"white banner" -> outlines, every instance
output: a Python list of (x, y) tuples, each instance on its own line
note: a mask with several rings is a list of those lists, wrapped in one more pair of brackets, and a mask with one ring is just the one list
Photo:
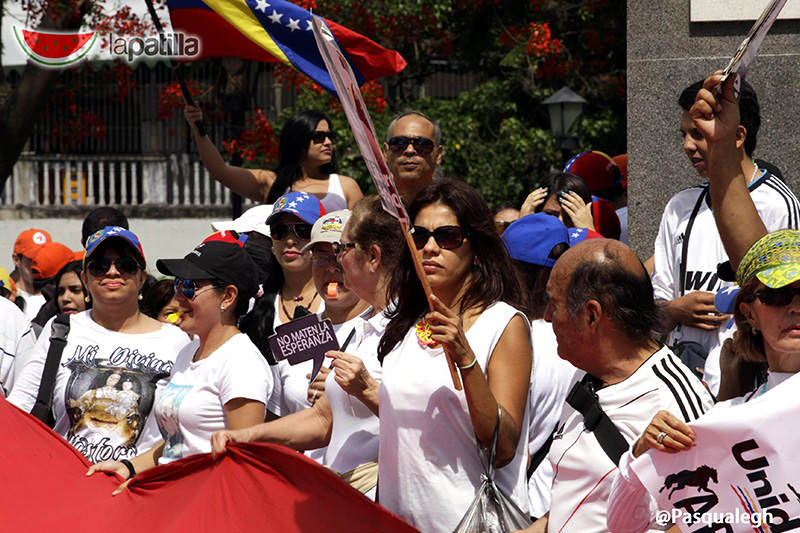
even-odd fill
[(342, 53), (328, 27), (320, 17), (312, 16), (312, 26), (317, 45), (333, 82), (355, 138), (386, 211), (394, 216), (402, 223), (408, 224), (408, 215), (396, 189), (393, 178), (384, 160), (369, 113), (361, 95), (359, 87), (349, 63)]
[(651, 450), (632, 463), (632, 467), (652, 496), (658, 501), (660, 509), (659, 523), (674, 522), (683, 532), (750, 532), (777, 533), (787, 531), (800, 531), (800, 459), (795, 455), (800, 449), (800, 375), (795, 375), (762, 396), (739, 406), (712, 410), (690, 425), (696, 433), (696, 445), (688, 450), (674, 454)]

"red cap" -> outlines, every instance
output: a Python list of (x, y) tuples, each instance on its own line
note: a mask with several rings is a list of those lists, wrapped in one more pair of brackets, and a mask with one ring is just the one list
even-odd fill
[(66, 264), (74, 260), (74, 252), (64, 245), (57, 242), (49, 242), (41, 247), (33, 258), (31, 269), (34, 279), (46, 279), (54, 277)]
[(621, 154), (613, 157), (612, 159), (617, 165), (622, 175), (622, 180), (621, 184), (623, 188), (627, 189), (627, 175), (628, 177), (627, 168), (627, 164), (628, 158), (627, 154)]
[(592, 151), (580, 153), (568, 161), (564, 169), (565, 172), (570, 172), (579, 176), (586, 182), (592, 192), (600, 191), (611, 188), (622, 183), (622, 175), (616, 163), (607, 155), (598, 151)]
[(605, 238), (619, 239), (621, 232), (620, 221), (615, 211), (609, 202), (603, 199), (597, 199), (592, 204), (592, 212), (595, 228)]
[(44, 230), (32, 228), (20, 233), (15, 242), (13, 252), (15, 255), (19, 254), (32, 259), (41, 246), (48, 242), (53, 242), (50, 234)]

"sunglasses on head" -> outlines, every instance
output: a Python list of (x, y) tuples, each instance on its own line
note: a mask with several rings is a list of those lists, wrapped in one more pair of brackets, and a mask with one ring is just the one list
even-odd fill
[(408, 145), (411, 144), (416, 152), (421, 156), (425, 156), (431, 153), (434, 148), (434, 141), (430, 139), (423, 137), (394, 136), (387, 141), (388, 148), (397, 155), (405, 151)]
[(763, 305), (780, 307), (788, 305), (793, 301), (795, 296), (800, 295), (800, 287), (795, 288), (786, 287), (778, 289), (763, 289), (756, 292), (755, 295)]
[(127, 274), (129, 275), (137, 273), (141, 265), (133, 258), (128, 256), (122, 256), (118, 257), (113, 261), (107, 257), (103, 257), (91, 258), (87, 264), (87, 269), (89, 273), (95, 276), (105, 275), (113, 264), (115, 268), (120, 274)]
[(314, 143), (319, 144), (324, 143), (326, 138), (328, 138), (333, 142), (335, 142), (335, 136), (334, 132), (330, 131), (316, 131), (311, 135), (311, 139)]
[(420, 226), (413, 226), (411, 230), (413, 240), (416, 247), (419, 250), (423, 249), (429, 241), (431, 235), (439, 247), (447, 250), (459, 248), (462, 244), (466, 236), (460, 226), (440, 226), (432, 231)]
[(173, 285), (175, 295), (181, 294), (188, 300), (193, 300), (196, 296), (204, 291), (204, 289), (209, 289), (217, 287), (213, 284), (207, 287), (198, 289), (196, 280), (176, 278)]
[(312, 225), (305, 223), (297, 223), (293, 224), (283, 223), (278, 223), (270, 226), (270, 233), (272, 238), (276, 240), (283, 240), (289, 235), (290, 231), (299, 239), (305, 240), (309, 240), (311, 236)]

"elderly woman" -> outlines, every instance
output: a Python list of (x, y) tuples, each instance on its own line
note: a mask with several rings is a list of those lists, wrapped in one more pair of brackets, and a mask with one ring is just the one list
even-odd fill
[[(128, 458), (150, 448), (160, 440), (158, 428), (151, 413), (157, 388), (162, 387), (173, 368), (176, 356), (189, 342), (188, 337), (176, 328), (159, 322), (139, 312), (138, 300), (145, 278), (145, 258), (137, 236), (125, 228), (108, 226), (88, 238), (81, 277), (94, 305), (91, 309), (70, 315), (70, 326), (56, 375), (52, 404), (56, 431), (93, 463), (108, 457)], [(49, 321), (45, 327), (9, 398), (12, 403), (25, 410), (30, 411), (35, 404), (50, 344), (53, 322)], [(122, 385), (127, 382), (137, 397), (134, 403), (125, 402)]]
[[(224, 428), (237, 429), (247, 427), (264, 420), (266, 403), (273, 389), (272, 374), (256, 346), (238, 327), (238, 319), (247, 312), (249, 301), (257, 292), (256, 266), (239, 243), (211, 241), (202, 243), (183, 259), (159, 260), (157, 266), (162, 273), (175, 277), (175, 294), (183, 312), (180, 328), (195, 339), (178, 354), (168, 383), (159, 393), (154, 407), (162, 440), (146, 451), (124, 461), (105, 461), (89, 467), (88, 476), (99, 470), (116, 473), (124, 480), (129, 480), (138, 472), (191, 455), (210, 452), (209, 438), (213, 432)], [(124, 383), (119, 396), (131, 403), (135, 403), (134, 391), (125, 390)], [(127, 481), (114, 492), (119, 493), (127, 485)]]
[[(423, 189), (409, 205), (413, 239), (431, 288), (433, 308), (429, 308), (422, 285), (415, 274), (410, 250), (404, 250), (404, 258), (392, 279), (389, 296), (397, 303), (377, 352), (383, 363), (383, 381), (380, 391), (380, 432), (379, 487), (380, 503), (422, 531), (453, 531), (473, 499), (483, 472), (477, 445), (489, 448), (499, 419), (495, 466), (495, 482), (524, 513), (529, 509), (526, 480), (528, 413), (526, 408), (530, 381), (532, 358), (529, 324), (524, 314), (517, 309), (521, 292), (511, 261), (495, 228), (488, 206), (476, 191), (462, 181), (442, 179)], [(445, 350), (459, 370), (464, 391), (455, 391)]]
[(325, 254), (329, 262), (337, 257), (344, 273), (345, 284), (371, 307), (358, 318), (354, 337), (348, 346), (348, 353), (330, 351), (327, 355), (334, 359), (332, 372), (328, 375), (325, 386), (326, 394), (318, 399), (312, 407), (282, 418), (240, 431), (221, 431), (212, 436), (212, 447), (215, 454), (224, 451), (227, 441), (248, 442), (256, 441), (277, 443), (299, 450), (306, 450), (327, 446), (323, 464), (335, 470), (354, 487), (374, 499), (376, 482), (378, 451), (378, 393), (382, 370), (377, 358), (377, 346), (387, 322), (383, 312), (387, 305), (387, 287), (391, 273), (399, 260), (403, 244), (400, 226), (382, 207), (379, 197), (370, 196), (357, 203), (343, 233), (341, 242), (331, 246), (331, 250), (315, 249), (314, 253), (318, 259)]

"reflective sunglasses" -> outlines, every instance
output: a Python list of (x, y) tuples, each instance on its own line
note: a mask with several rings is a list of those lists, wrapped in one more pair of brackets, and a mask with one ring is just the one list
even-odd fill
[(432, 231), (420, 226), (413, 226), (411, 232), (414, 243), (417, 249), (420, 250), (424, 248), (432, 235), (435, 241), (440, 248), (449, 250), (458, 248), (463, 244), (463, 240), (467, 237), (460, 226), (440, 226)]
[(198, 289), (196, 280), (176, 278), (173, 285), (175, 295), (181, 294), (188, 300), (192, 300), (199, 294), (206, 291), (207, 289), (211, 289), (216, 287), (213, 283), (210, 286)]
[(107, 257), (103, 257), (91, 258), (87, 264), (87, 270), (94, 276), (101, 276), (107, 273), (113, 264), (118, 272), (123, 275), (127, 274), (130, 275), (137, 273), (140, 267), (139, 263), (134, 258), (127, 256), (122, 256), (118, 257), (113, 261)]
[(396, 136), (389, 139), (387, 142), (389, 149), (396, 154), (404, 152), (408, 145), (412, 144), (415, 151), (421, 156), (429, 155), (434, 150), (434, 141), (430, 139), (423, 137)]
[(317, 144), (321, 144), (324, 143), (326, 138), (330, 138), (331, 142), (335, 142), (335, 136), (334, 132), (330, 131), (315, 131), (311, 136), (311, 141)]
[(495, 221), (495, 226), (498, 232), (501, 234), (512, 224), (512, 221)]
[(305, 240), (309, 240), (311, 236), (312, 225), (305, 223), (297, 223), (293, 224), (283, 223), (277, 223), (270, 226), (270, 232), (272, 239), (279, 240), (283, 240), (289, 235), (290, 231), (299, 239)]
[(800, 295), (800, 287), (794, 288), (785, 287), (780, 289), (763, 289), (756, 292), (755, 295), (762, 304), (769, 306), (780, 307), (788, 305), (793, 301), (795, 296)]

